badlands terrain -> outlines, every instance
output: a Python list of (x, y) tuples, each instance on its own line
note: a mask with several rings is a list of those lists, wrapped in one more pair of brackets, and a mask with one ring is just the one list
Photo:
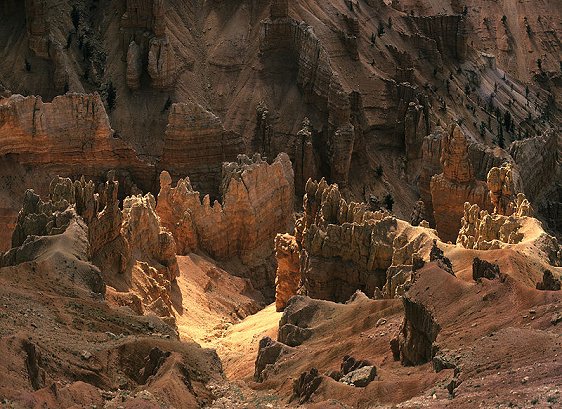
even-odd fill
[(562, 110), (562, 4), (557, 0), (48, 0), (4, 0), (0, 2), (0, 402), (1, 408), (475, 408), (556, 408), (562, 406)]

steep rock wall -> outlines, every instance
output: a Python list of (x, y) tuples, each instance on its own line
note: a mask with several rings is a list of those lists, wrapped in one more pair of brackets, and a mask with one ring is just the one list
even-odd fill
[(203, 250), (215, 258), (222, 260), (237, 256), (244, 261), (251, 261), (253, 251), (264, 246), (272, 246), (275, 234), (289, 228), (291, 223), (293, 195), (293, 174), (290, 161), (286, 154), (282, 154), (270, 165), (258, 155), (251, 158), (241, 154), (238, 161), (224, 164), (224, 177), (221, 188), (223, 198), (222, 203), (215, 201), (212, 205), (208, 194), (201, 201), (199, 192), (194, 190), (188, 178), (179, 180), (176, 187), (172, 187), (170, 175), (166, 172), (161, 173), (157, 211), (164, 225), (171, 230), (178, 243), (178, 251), (182, 254), (199, 250)]

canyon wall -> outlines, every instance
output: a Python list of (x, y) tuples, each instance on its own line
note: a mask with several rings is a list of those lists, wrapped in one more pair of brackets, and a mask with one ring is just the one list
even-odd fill
[(327, 115), (326, 129), (327, 133), (323, 136), (325, 143), (324, 149), (330, 171), (331, 180), (338, 183), (343, 187), (347, 186), (350, 164), (354, 146), (357, 122), (352, 116), (353, 105), (360, 104), (360, 98), (353, 98), (351, 92), (345, 90), (338, 76), (332, 68), (329, 56), (311, 27), (276, 12), (277, 6), (272, 8), (271, 18), (261, 22), (260, 49), (266, 56), (273, 54), (285, 54), (296, 61), (297, 76), (296, 81), (308, 101)]
[(467, 45), (468, 34), (464, 20), (462, 15), (439, 15), (435, 16), (405, 16), (406, 21), (417, 28), (420, 34), (434, 41), (441, 55), (463, 61), (467, 55), (468, 43)]

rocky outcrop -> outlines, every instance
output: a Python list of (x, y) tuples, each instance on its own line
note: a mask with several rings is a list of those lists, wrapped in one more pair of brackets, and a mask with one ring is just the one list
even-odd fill
[(312, 131), (309, 119), (307, 118), (304, 119), (302, 129), (297, 134), (297, 141), (294, 155), (295, 185), (295, 192), (298, 197), (303, 196), (306, 183), (310, 178), (315, 179), (318, 173), (318, 165), (316, 159), (312, 142)]
[(179, 275), (179, 269), (176, 258), (176, 248), (174, 238), (170, 232), (161, 226), (160, 219), (156, 213), (156, 201), (150, 193), (144, 196), (137, 196), (127, 197), (123, 203), (123, 215), (122, 232), (124, 236), (130, 244), (133, 257), (137, 260), (145, 261), (160, 264), (157, 268), (167, 283), (173, 282)]
[[(223, 177), (220, 190), (223, 203), (213, 202), (207, 194), (201, 201), (200, 193), (193, 188), (189, 178), (179, 180), (176, 187), (172, 187), (172, 179), (166, 171), (161, 174), (157, 210), (164, 226), (168, 228), (176, 239), (179, 254), (201, 251), (218, 260), (224, 261), (234, 259), (240, 261), (246, 266), (262, 265), (272, 254), (272, 245), (276, 234), (291, 229), (294, 196), (293, 173), (291, 162), (286, 154), (280, 154), (270, 165), (257, 154), (250, 158), (245, 155), (239, 155), (237, 162), (225, 162), (222, 169)], [(272, 291), (274, 284), (273, 269), (247, 273), (256, 288)]]
[(275, 256), (277, 261), (276, 282), (276, 291), (275, 298), (277, 311), (283, 311), (288, 301), (292, 296), (296, 295), (299, 287), (301, 278), (300, 269), (299, 249), (294, 236), (287, 234), (277, 234), (275, 241)]
[[(501, 248), (506, 244), (516, 244), (522, 242), (525, 236), (520, 230), (524, 222), (530, 218), (530, 205), (523, 194), (519, 194), (515, 205), (514, 212), (510, 217), (492, 213), (492, 214), (485, 210), (481, 211), (478, 205), (471, 205), (465, 202), (464, 209), (464, 214), (461, 220), (461, 228), (456, 242), (466, 248), (483, 250), (496, 249)], [(544, 233), (541, 227), (536, 234)]]
[[(66, 249), (74, 250), (80, 260), (93, 263), (91, 270), (104, 279), (103, 288), (105, 293), (105, 282), (122, 292), (133, 290), (141, 296), (146, 310), (151, 311), (162, 317), (173, 317), (170, 296), (172, 283), (179, 274), (175, 250), (175, 242), (171, 234), (162, 227), (155, 211), (156, 204), (152, 195), (126, 197), (121, 211), (117, 196), (119, 185), (111, 172), (106, 183), (96, 188), (93, 182), (85, 182), (84, 178), (74, 181), (67, 178), (55, 178), (50, 184), (48, 201), (44, 201), (32, 191), (27, 191), (12, 238), (12, 248), (3, 258), (3, 263), (11, 265), (31, 260), (41, 254), (48, 236), (67, 235), (59, 240), (72, 240)], [(71, 227), (74, 234), (66, 233)]]
[(515, 197), (513, 177), (511, 164), (507, 163), (500, 168), (494, 167), (489, 171), (487, 178), (487, 185), (489, 190), (490, 200), (494, 208), (494, 213), (509, 216), (514, 212), (516, 203), (515, 202)]
[(151, 83), (154, 88), (159, 89), (166, 89), (171, 87), (175, 83), (177, 71), (176, 60), (172, 46), (166, 37), (156, 37), (150, 40), (148, 55), (148, 67), (147, 69), (152, 81)]
[(401, 297), (408, 289), (412, 278), (413, 266), (409, 265), (401, 265), (397, 266), (392, 266), (387, 269), (386, 274), (386, 282), (381, 291), (382, 298), (386, 298), (388, 299)]
[(28, 190), (25, 195), (23, 206), (20, 212), (12, 238), (12, 248), (4, 254), (0, 254), (0, 267), (13, 266), (29, 262), (33, 262), (45, 269), (45, 274), (60, 274), (55, 267), (60, 263), (73, 265), (77, 267), (71, 272), (67, 269), (61, 279), (72, 281), (76, 287), (102, 295), (105, 293), (105, 285), (99, 269), (90, 263), (91, 247), (88, 239), (89, 229), (73, 207), (68, 207), (68, 202), (61, 200), (56, 201), (50, 200), (44, 202), (32, 190)]
[(215, 198), (219, 196), (218, 186), (220, 186), (222, 165), (223, 161), (235, 161), (238, 155), (244, 151), (244, 145), (241, 136), (224, 129), (221, 121), (217, 116), (194, 103), (174, 103), (170, 110), (164, 141), (164, 150), (160, 165), (163, 170), (167, 170), (175, 177), (181, 177), (188, 175), (194, 188), (204, 193), (208, 193)]
[(407, 366), (420, 365), (430, 361), (434, 354), (434, 343), (441, 328), (425, 305), (409, 297), (407, 293), (402, 297), (404, 308), (405, 316), (399, 332), (398, 337), (392, 340), (391, 345), (395, 359), (400, 360), (403, 365)]
[(407, 160), (410, 168), (413, 162), (422, 158), (422, 146), (426, 136), (430, 133), (428, 113), (426, 108), (427, 104), (424, 106), (416, 100), (411, 102), (410, 102), (406, 111), (404, 122), (404, 142)]
[(473, 168), (470, 160), (467, 139), (458, 125), (453, 125), (449, 133), (442, 141), (441, 164), (443, 169), (443, 173), (432, 177), (430, 186), (434, 216), (437, 230), (444, 240), (454, 240), (458, 233), (463, 212), (464, 202), (474, 203), (485, 209), (490, 208), (486, 183), (475, 180)]
[(368, 366), (364, 366), (358, 369), (356, 369), (344, 375), (340, 380), (340, 382), (349, 385), (357, 387), (365, 387), (373, 381), (376, 377), (377, 371), (375, 366), (370, 365)]
[(366, 360), (357, 360), (351, 356), (344, 356), (340, 371), (333, 371), (329, 376), (335, 380), (345, 384), (357, 387), (365, 387), (377, 377), (377, 369), (372, 363)]
[(553, 273), (549, 270), (545, 270), (543, 273), (543, 277), (542, 281), (536, 284), (536, 289), (546, 291), (559, 291), (561, 288), (561, 282), (560, 278), (556, 278)]
[[(171, 291), (172, 284), (179, 275), (179, 268), (177, 262), (175, 241), (171, 233), (161, 226), (159, 218), (155, 211), (156, 201), (150, 193), (144, 196), (139, 195), (125, 198), (123, 205), (123, 213), (122, 234), (130, 244), (133, 262), (131, 274), (131, 289), (140, 296), (146, 308), (161, 317), (174, 318), (174, 313), (172, 308)], [(169, 321), (173, 323), (173, 319)]]
[(412, 255), (421, 250), (428, 253), (432, 241), (435, 236), (431, 230), (420, 227), (416, 228), (381, 211), (371, 212), (365, 203), (347, 202), (342, 198), (337, 185), (328, 185), (325, 180), (315, 182), (308, 180), (304, 201), (304, 216), (297, 221), (295, 237), (297, 243), (301, 250), (300, 257), (302, 291), (310, 297), (341, 302), (347, 301), (356, 290), (360, 290), (369, 295), (374, 295), (376, 290), (380, 291), (387, 282), (387, 269), (392, 266), (412, 265)]
[(254, 380), (257, 382), (262, 382), (266, 380), (268, 372), (280, 359), (287, 355), (291, 354), (295, 349), (277, 341), (275, 341), (268, 337), (265, 337), (260, 340), (258, 352), (255, 364)]
[(418, 187), (421, 199), (425, 205), (427, 221), (433, 226), (435, 225), (433, 205), (430, 186), (432, 176), (440, 174), (443, 171), (440, 160), (441, 154), (441, 145), (443, 138), (444, 131), (440, 128), (437, 128), (434, 132), (426, 136), (423, 140), (421, 148), (422, 165), (421, 166), (418, 182)]
[(455, 275), (453, 268), (452, 263), (450, 259), (444, 256), (444, 252), (438, 247), (436, 238), (434, 240), (430, 252), (430, 262), (436, 262), (439, 267), (450, 274)]
[[(423, 200), (426, 207), (426, 214), (431, 226), (435, 225), (433, 204), (431, 193), (431, 180), (433, 176), (443, 173), (443, 167), (441, 161), (443, 141), (445, 140), (445, 132), (442, 128), (437, 127), (434, 132), (424, 138), (421, 147), (421, 164), (419, 172), (418, 186), (420, 193), (421, 200)], [(476, 180), (485, 180), (488, 173), (492, 167), (498, 167), (507, 162), (513, 162), (513, 160), (506, 152), (496, 149), (492, 149), (480, 143), (470, 142), (467, 139), (468, 147), (468, 155), (469, 161), (472, 165), (474, 176)], [(519, 185), (518, 179), (516, 184)]]
[(185, 254), (191, 251), (201, 250), (220, 260), (238, 257), (243, 261), (251, 261), (253, 251), (264, 246), (271, 247), (275, 234), (288, 229), (291, 223), (293, 195), (293, 176), (291, 164), (287, 155), (281, 153), (271, 165), (257, 155), (252, 158), (240, 154), (237, 162), (225, 163), (223, 167), (224, 178), (221, 185), (222, 204), (216, 201), (212, 205), (208, 195), (201, 201), (199, 192), (194, 190), (188, 178), (179, 180), (176, 187), (172, 187), (172, 179), (166, 171), (161, 174), (157, 210), (164, 226), (170, 229), (177, 240), (179, 253)]
[(312, 322), (317, 318), (316, 314), (322, 312), (322, 302), (318, 302), (304, 296), (299, 295), (290, 299), (279, 322), (278, 341), (290, 346), (295, 347), (301, 345), (313, 335)]
[(500, 270), (498, 265), (493, 263), (488, 262), (477, 257), (473, 258), (472, 271), (472, 276), (474, 281), (479, 281), (483, 278), (490, 280), (500, 277)]
[(83, 175), (97, 179), (112, 169), (127, 169), (141, 184), (149, 186), (154, 175), (152, 167), (140, 161), (131, 147), (115, 136), (100, 96), (96, 94), (71, 94), (55, 97), (51, 103), (44, 103), (40, 97), (15, 95), (0, 101), (0, 157), (11, 155), (21, 164), (31, 166), (36, 169), (45, 168), (63, 175)]
[(316, 368), (311, 368), (310, 370), (302, 373), (298, 378), (294, 380), (293, 385), (293, 392), (290, 401), (298, 401), (300, 405), (308, 402), (319, 387), (323, 379)]
[(140, 88), (140, 81), (142, 74), (142, 59), (141, 50), (139, 46), (135, 41), (131, 41), (128, 48), (127, 55), (127, 70), (126, 74), (127, 86), (132, 90), (136, 90)]
[(420, 200), (421, 201), (417, 201), (410, 217), (410, 224), (413, 226), (417, 226), (421, 224), (422, 224), (422, 222), (427, 220), (426, 210), (424, 202)]

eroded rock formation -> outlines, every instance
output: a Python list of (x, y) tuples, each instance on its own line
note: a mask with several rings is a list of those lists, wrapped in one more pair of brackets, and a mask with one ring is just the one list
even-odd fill
[(300, 260), (299, 256), (300, 250), (294, 236), (287, 234), (278, 234), (275, 239), (275, 256), (277, 261), (276, 282), (276, 292), (275, 296), (276, 304), (276, 311), (282, 311), (285, 307), (288, 300), (297, 293), (301, 281), (300, 266)]
[(456, 59), (461, 61), (466, 58), (468, 46), (467, 42), (468, 34), (463, 16), (461, 15), (439, 15), (437, 16), (406, 16), (407, 21), (416, 26), (423, 36), (427, 36), (436, 43), (438, 49), (442, 56)]
[[(223, 176), (220, 191), (223, 201), (212, 203), (208, 194), (201, 201), (199, 192), (194, 190), (189, 178), (179, 180), (176, 187), (172, 187), (172, 179), (166, 171), (161, 173), (157, 210), (162, 222), (173, 234), (177, 241), (179, 255), (197, 251), (202, 251), (219, 260), (239, 259), (244, 265), (254, 265), (263, 261), (270, 255), (275, 234), (291, 229), (294, 193), (292, 164), (286, 154), (280, 154), (270, 165), (257, 154), (250, 158), (245, 155), (240, 155), (237, 162), (225, 162), (222, 170)], [(273, 277), (259, 277), (253, 274), (254, 284), (259, 288), (265, 288), (267, 283), (273, 284)]]
[(358, 387), (365, 387), (377, 377), (377, 369), (372, 363), (366, 360), (358, 360), (350, 356), (344, 356), (340, 369), (340, 371), (333, 371), (329, 376), (333, 379), (342, 383)]
[(176, 258), (176, 247), (174, 238), (171, 233), (161, 226), (159, 218), (155, 211), (156, 201), (150, 193), (144, 196), (139, 195), (125, 198), (123, 205), (123, 221), (121, 229), (123, 235), (130, 244), (134, 264), (132, 268), (132, 287), (141, 297), (147, 308), (162, 317), (173, 317), (171, 294), (171, 285), (179, 275), (179, 269)]
[[(302, 291), (311, 297), (342, 302), (347, 300), (358, 289), (371, 296), (381, 290), (387, 282), (387, 269), (392, 266), (411, 266), (405, 270), (411, 270), (412, 256), (419, 251), (428, 253), (434, 234), (431, 230), (420, 227), (416, 228), (381, 211), (371, 212), (365, 203), (347, 202), (342, 198), (337, 185), (328, 185), (323, 178), (320, 182), (308, 181), (304, 201), (304, 215), (296, 223), (295, 240), (300, 249), (300, 268)], [(390, 284), (394, 288), (403, 283)]]
[(406, 293), (402, 298), (404, 306), (405, 316), (399, 332), (398, 338), (393, 339), (391, 344), (394, 356), (396, 360), (400, 360), (402, 364), (406, 366), (419, 365), (430, 361), (434, 354), (434, 343), (441, 328), (425, 305), (413, 299)]
[(552, 271), (546, 269), (543, 273), (543, 277), (542, 281), (537, 283), (535, 287), (539, 290), (548, 291), (559, 291), (561, 288), (561, 279), (556, 277), (555, 276)]
[(512, 167), (509, 163), (504, 165), (500, 168), (494, 167), (489, 171), (487, 178), (487, 184), (489, 191), (490, 199), (494, 207), (494, 213), (509, 216), (515, 211), (515, 197)]
[(489, 212), (485, 210), (481, 211), (478, 205), (471, 205), (465, 202), (464, 215), (461, 221), (462, 226), (456, 242), (466, 248), (484, 250), (497, 249), (521, 243), (535, 242), (537, 246), (546, 252), (550, 261), (556, 265), (560, 262), (557, 259), (560, 248), (555, 238), (545, 233), (539, 221), (531, 216), (532, 209), (524, 195), (519, 193), (513, 207), (513, 214), (506, 216)]
[(127, 85), (133, 91), (140, 87), (140, 78), (145, 69), (151, 79), (151, 86), (157, 89), (167, 89), (174, 85), (178, 74), (177, 58), (166, 34), (165, 10), (163, 0), (126, 0), (126, 10), (121, 19), (121, 26), (123, 30), (123, 48), (125, 52), (127, 65)]
[(219, 259), (238, 257), (245, 261), (250, 261), (253, 256), (252, 251), (264, 245), (270, 246), (277, 232), (285, 230), (290, 226), (293, 196), (292, 166), (286, 154), (282, 154), (270, 165), (257, 154), (252, 158), (242, 155), (238, 157), (238, 162), (225, 163), (223, 167), (224, 178), (221, 186), (222, 204), (215, 201), (212, 206), (208, 195), (201, 201), (199, 192), (193, 190), (189, 178), (179, 180), (176, 187), (172, 187), (172, 179), (166, 171), (161, 173), (157, 210), (164, 225), (171, 230), (178, 243), (178, 251), (182, 254), (192, 251), (202, 250)]
[(487, 196), (487, 187), (484, 182), (476, 180), (470, 159), (467, 139), (458, 125), (453, 125), (448, 134), (442, 139), (441, 162), (443, 173), (432, 177), (430, 185), (434, 215), (437, 231), (444, 240), (454, 240), (458, 233), (460, 226), (460, 219), (462, 217), (464, 202), (477, 203), (482, 209), (490, 208)]
[(353, 105), (360, 104), (360, 96), (345, 89), (337, 75), (332, 68), (329, 55), (310, 26), (287, 17), (285, 13), (277, 13), (278, 9), (285, 7), (274, 5), (271, 10), (271, 18), (261, 22), (260, 49), (264, 54), (283, 52), (292, 54), (296, 60), (297, 72), (297, 85), (312, 99), (320, 100), (328, 108), (327, 133), (325, 149), (331, 178), (343, 188), (347, 185), (352, 152), (354, 148), (357, 121), (352, 116)]
[(0, 101), (0, 138), (3, 142), (0, 146), (0, 156), (13, 155), (20, 164), (38, 167), (48, 167), (63, 174), (82, 174), (92, 177), (97, 177), (104, 174), (111, 169), (121, 169), (125, 168), (143, 182), (148, 184), (153, 175), (150, 165), (141, 163), (134, 151), (130, 146), (115, 136), (100, 96), (96, 94), (68, 94), (56, 97), (49, 103), (44, 103), (41, 97), (14, 95)]
[(171, 106), (165, 134), (164, 149), (161, 165), (175, 177), (189, 176), (194, 188), (204, 193), (209, 193), (216, 198), (219, 194), (218, 190), (221, 180), (222, 162), (236, 160), (237, 155), (244, 151), (243, 141), (239, 135), (224, 129), (221, 120), (214, 114), (194, 103), (176, 103)]
[(275, 341), (268, 337), (265, 337), (260, 340), (258, 352), (255, 363), (254, 381), (261, 382), (266, 381), (268, 371), (272, 368), (274, 364), (284, 356), (292, 353), (294, 349), (280, 342)]
[(491, 280), (500, 277), (500, 270), (498, 265), (493, 263), (488, 262), (477, 257), (473, 258), (472, 271), (472, 277), (474, 281), (478, 281), (484, 278)]
[(90, 283), (98, 276), (103, 286), (103, 291), (99, 291), (100, 285), (95, 286), (97, 292), (105, 293), (105, 282), (123, 293), (133, 289), (143, 296), (144, 307), (163, 317), (173, 317), (170, 300), (171, 284), (179, 274), (175, 251), (175, 242), (170, 232), (163, 229), (155, 210), (155, 201), (151, 194), (126, 198), (121, 211), (117, 194), (119, 185), (111, 171), (108, 181), (96, 188), (92, 181), (86, 182), (84, 178), (74, 181), (67, 178), (56, 178), (51, 181), (49, 198), (45, 202), (31, 190), (27, 191), (12, 238), (12, 249), (3, 256), (2, 265), (14, 265), (39, 257), (46, 241), (61, 240), (66, 243), (65, 250), (74, 252), (76, 258), (85, 263), (90, 262), (96, 266), (91, 268)]

